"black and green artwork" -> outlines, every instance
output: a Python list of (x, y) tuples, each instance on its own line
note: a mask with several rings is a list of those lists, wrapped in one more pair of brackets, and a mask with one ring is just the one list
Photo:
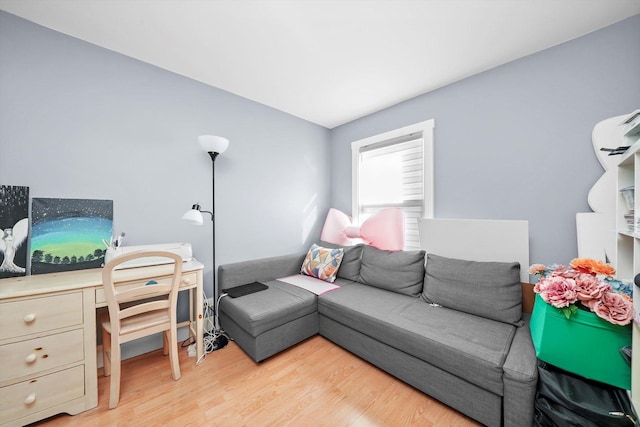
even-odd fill
[(113, 202), (109, 200), (34, 198), (32, 204), (31, 268), (31, 274), (40, 274), (54, 272), (98, 268), (103, 264), (106, 247), (104, 241), (109, 242), (112, 234)]
[(26, 275), (27, 259), (28, 215), (29, 187), (25, 186), (18, 186), (0, 185), (0, 279), (11, 277), (22, 276)]

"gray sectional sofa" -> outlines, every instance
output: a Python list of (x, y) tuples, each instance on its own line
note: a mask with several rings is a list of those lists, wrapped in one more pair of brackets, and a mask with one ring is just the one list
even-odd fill
[(267, 290), (237, 298), (222, 298), (219, 307), (221, 326), (254, 361), (259, 362), (313, 335), (319, 334), (429, 395), (482, 423), (491, 426), (528, 426), (532, 424), (537, 377), (536, 357), (528, 325), (528, 316), (522, 313), (522, 294), (518, 263), (493, 263), (459, 260), (428, 254), (425, 262), (425, 251), (405, 252), (388, 252), (361, 245), (344, 248), (344, 256), (335, 282), (340, 288), (321, 295), (275, 279), (299, 273), (305, 254), (282, 256), (219, 266), (219, 283), (221, 290), (256, 281), (268, 284)]

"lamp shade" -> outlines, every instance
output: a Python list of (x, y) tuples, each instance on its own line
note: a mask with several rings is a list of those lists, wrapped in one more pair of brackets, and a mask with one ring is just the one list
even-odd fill
[(189, 209), (182, 217), (182, 219), (196, 225), (202, 225), (203, 223), (203, 217), (201, 212), (197, 209)]
[(202, 135), (198, 137), (199, 143), (203, 150), (207, 152), (222, 153), (227, 149), (229, 144), (229, 140), (225, 138), (217, 136), (211, 135)]

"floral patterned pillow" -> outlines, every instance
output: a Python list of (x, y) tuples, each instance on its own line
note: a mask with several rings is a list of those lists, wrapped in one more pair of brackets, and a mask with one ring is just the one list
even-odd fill
[(310, 276), (332, 283), (335, 281), (337, 273), (344, 255), (344, 250), (341, 248), (326, 248), (313, 244), (307, 254), (301, 268), (301, 274)]

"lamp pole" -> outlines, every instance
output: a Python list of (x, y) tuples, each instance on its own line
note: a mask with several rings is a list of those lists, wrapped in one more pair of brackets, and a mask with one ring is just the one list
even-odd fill
[(216, 281), (216, 263), (215, 252), (216, 246), (215, 237), (215, 161), (218, 155), (222, 153), (228, 148), (229, 140), (222, 137), (211, 135), (199, 135), (198, 141), (202, 149), (209, 154), (212, 162), (212, 211), (202, 211), (198, 203), (194, 204), (191, 209), (184, 214), (182, 218), (197, 225), (203, 225), (203, 220), (202, 213), (207, 213), (211, 215), (212, 227), (212, 270), (213, 314), (213, 330), (209, 333), (215, 338), (211, 344), (211, 350), (205, 350), (208, 352), (223, 348), (228, 342), (226, 335), (220, 328), (218, 320), (218, 289)]
[[(213, 303), (214, 309), (214, 319), (217, 319), (218, 315), (217, 297), (218, 297), (216, 278), (216, 259), (215, 255), (216, 249), (216, 232), (215, 217), (215, 160), (219, 153), (217, 152), (209, 151), (208, 154), (210, 155), (212, 163), (212, 211), (211, 215), (212, 225), (212, 263), (213, 261), (212, 280)], [(218, 332), (219, 326), (215, 320), (214, 321), (214, 333)]]

